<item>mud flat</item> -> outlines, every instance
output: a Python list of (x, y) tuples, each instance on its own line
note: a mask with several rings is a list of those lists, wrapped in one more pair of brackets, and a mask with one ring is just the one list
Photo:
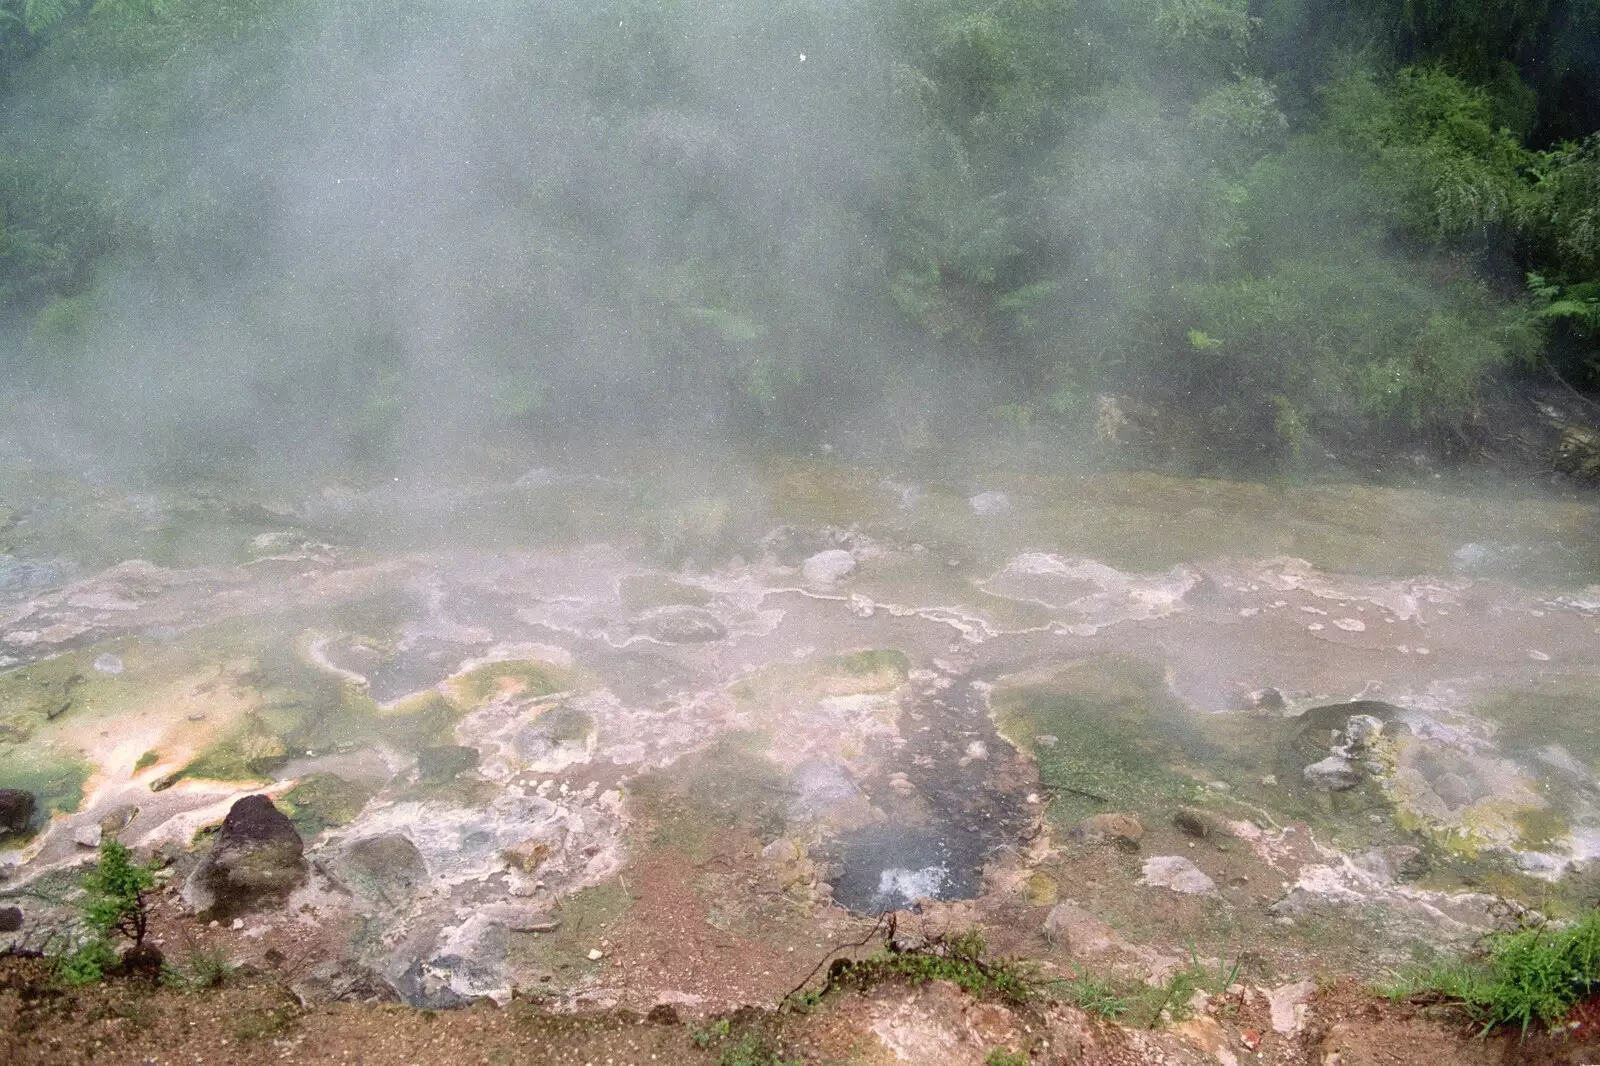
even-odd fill
[[(375, 999), (432, 1008), (536, 998), (547, 1010), (711, 1013), (778, 1003), (818, 962), (895, 910), (905, 936), (979, 931), (993, 952), (1030, 959), (1042, 975), (1160, 982), (1186, 967), (1218, 965), (1270, 1014), (1270, 995), (1320, 975), (1370, 980), (1463, 949), (1522, 908), (1560, 920), (1593, 900), (1600, 844), (1600, 592), (1586, 540), (1600, 527), (1594, 508), (1567, 500), (1463, 503), (1450, 495), (1361, 488), (1289, 490), (1122, 475), (1054, 482), (990, 476), (981, 486), (905, 485), (861, 468), (789, 464), (765, 469), (746, 500), (630, 505), (607, 540), (545, 526), (487, 549), (432, 535), (398, 546), (364, 532), (395, 499), (288, 506), (278, 529), (224, 527), (229, 550), (179, 564), (54, 562), (56, 579), (7, 584), (0, 606), (0, 783), (38, 797), (29, 830), (0, 842), (0, 901), (24, 916), (6, 941), (30, 949), (72, 934), (72, 882), (107, 834), (166, 862), (157, 935), (168, 954), (206, 944), (282, 984), (301, 1012), (343, 1000)], [(309, 874), (287, 902), (215, 925), (184, 885), (235, 800), (269, 794), (303, 837)], [(473, 489), (476, 512), (614, 506), (615, 486), (579, 478)], [(900, 1007), (866, 993), (847, 1009), (890, 1055), (906, 1053), (889, 1019)], [(1169, 1053), (1242, 1058), (1238, 1028), (1160, 1038)], [(24, 522), (13, 536), (16, 558), (40, 558)], [(1308, 1039), (1303, 1024), (1275, 1037), (1285, 1049)]]

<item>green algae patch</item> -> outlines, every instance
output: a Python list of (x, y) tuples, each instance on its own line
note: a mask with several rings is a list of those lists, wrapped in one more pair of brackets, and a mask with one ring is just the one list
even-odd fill
[(618, 592), (624, 606), (631, 611), (637, 611), (670, 606), (693, 606), (702, 607), (710, 603), (714, 596), (707, 590), (663, 575), (653, 574), (637, 574), (623, 577), (618, 583)]
[(911, 666), (910, 659), (904, 652), (893, 649), (874, 649), (838, 656), (824, 661), (823, 665), (828, 671), (849, 677), (866, 679), (876, 687), (894, 688), (908, 679)]
[(314, 773), (303, 779), (283, 797), (282, 804), (303, 837), (309, 838), (331, 827), (339, 827), (354, 821), (374, 793), (372, 789), (332, 773)]
[(133, 773), (137, 774), (145, 770), (158, 764), (160, 760), (160, 756), (158, 752), (154, 750), (148, 750), (142, 754), (136, 762), (133, 769)]
[(242, 721), (220, 740), (204, 749), (193, 759), (176, 773), (174, 780), (186, 778), (232, 782), (254, 782), (270, 780), (273, 771), (285, 761), (289, 751), (284, 739), (272, 731), (260, 715), (252, 713), (244, 716)]
[(1184, 720), (1193, 714), (1167, 691), (1160, 671), (1151, 665), (1116, 656), (1080, 662), (1046, 676), (1001, 686), (990, 697), (998, 730), (1015, 746), (1037, 757), (1041, 784), (1053, 797), (1048, 811), (1053, 819), (1068, 825), (1091, 813), (1114, 810), (1145, 810), (1195, 801), (1199, 788), (1195, 775), (1183, 771), (1192, 760), (1221, 761), (1215, 746)]
[(391, 708), (382, 709), (373, 715), (369, 725), (373, 734), (403, 749), (414, 751), (432, 745), (447, 742), (460, 715), (459, 709), (438, 692), (431, 690), (405, 699)]
[(56, 813), (69, 814), (75, 812), (81, 807), (85, 785), (95, 769), (81, 757), (50, 747), (33, 747), (25, 752), (14, 749), (0, 750), (0, 788), (14, 788), (32, 792), (45, 819)]
[(443, 684), (444, 696), (453, 707), (464, 713), (476, 710), (498, 697), (535, 698), (569, 690), (577, 683), (572, 671), (537, 660), (501, 660), (474, 667), (450, 678)]
[(1530, 686), (1491, 693), (1472, 709), (1475, 714), (1497, 723), (1496, 740), (1504, 751), (1535, 756), (1553, 744), (1557, 745), (1591, 772), (1600, 765), (1600, 687), (1587, 678), (1547, 677)]
[(1516, 847), (1522, 850), (1545, 850), (1558, 846), (1568, 838), (1572, 828), (1570, 819), (1562, 812), (1552, 808), (1522, 810), (1513, 819), (1519, 832), (1519, 836)]
[(725, 736), (709, 749), (682, 759), (671, 766), (635, 777), (626, 788), (630, 811), (639, 822), (650, 846), (674, 851), (695, 863), (705, 863), (730, 836), (742, 833), (765, 839), (782, 834), (786, 826), (790, 787), (781, 769), (758, 753), (765, 739), (749, 733)]
[(823, 697), (890, 693), (907, 680), (911, 666), (910, 658), (902, 651), (891, 649), (873, 649), (798, 663), (774, 663), (733, 684), (728, 690), (734, 698), (744, 703), (773, 708), (794, 708)]
[(607, 881), (575, 892), (561, 900), (551, 915), (560, 923), (553, 931), (534, 933), (513, 933), (510, 952), (514, 960), (535, 970), (561, 974), (564, 981), (575, 973), (582, 975), (598, 973), (601, 963), (589, 958), (588, 953), (627, 917), (635, 900), (619, 879)]
[(67, 655), (54, 658), (0, 675), (0, 740), (16, 743), (28, 740), (39, 728), (64, 716), (79, 703), (85, 681), (84, 670), (80, 655)]

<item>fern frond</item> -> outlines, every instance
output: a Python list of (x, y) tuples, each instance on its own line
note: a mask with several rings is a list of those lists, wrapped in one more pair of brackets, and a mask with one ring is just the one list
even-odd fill
[(28, 33), (40, 33), (64, 19), (77, 4), (77, 0), (23, 0), (23, 21)]

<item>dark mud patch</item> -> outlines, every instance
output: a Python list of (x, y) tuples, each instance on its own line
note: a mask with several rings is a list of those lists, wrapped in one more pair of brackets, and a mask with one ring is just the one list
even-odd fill
[(919, 899), (972, 899), (979, 894), (985, 846), (968, 834), (891, 825), (876, 825), (842, 835), (832, 846), (841, 871), (834, 880), (834, 899), (856, 913), (875, 914), (909, 907)]
[(884, 764), (880, 775), (864, 784), (870, 799), (889, 816), (883, 823), (844, 833), (825, 850), (836, 868), (834, 899), (849, 910), (869, 914), (906, 906), (920, 898), (947, 900), (975, 898), (981, 892), (983, 867), (1002, 849), (1020, 847), (1033, 833), (1037, 818), (1026, 797), (1035, 783), (1031, 768), (1019, 761), (1014, 750), (995, 730), (982, 696), (971, 678), (943, 675), (924, 686), (902, 705), (898, 729), (905, 741)]

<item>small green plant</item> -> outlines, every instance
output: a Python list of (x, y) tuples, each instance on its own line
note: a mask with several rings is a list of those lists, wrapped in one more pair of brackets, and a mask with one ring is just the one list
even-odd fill
[(1030, 1059), (1026, 1054), (1014, 1051), (1005, 1047), (996, 1047), (989, 1052), (984, 1061), (985, 1066), (1030, 1066)]
[(288, 1006), (245, 1011), (235, 1017), (232, 1029), (235, 1039), (241, 1042), (259, 1041), (278, 1037), (288, 1030), (296, 1017), (294, 1010)]
[(1140, 995), (1130, 997), (1124, 1005), (1125, 1010), (1136, 1000), (1143, 1006), (1139, 1012), (1147, 1026), (1155, 1026), (1161, 1023), (1164, 1014), (1173, 1021), (1181, 1021), (1189, 1015), (1194, 994), (1202, 991), (1212, 996), (1221, 996), (1235, 983), (1243, 967), (1243, 956), (1235, 956), (1230, 964), (1225, 953), (1219, 957), (1214, 970), (1201, 962), (1194, 942), (1191, 937), (1187, 942), (1190, 964), (1172, 972), (1163, 984), (1148, 989)]
[(1199, 986), (1195, 972), (1190, 969), (1179, 969), (1170, 974), (1165, 982), (1154, 989), (1149, 997), (1150, 1005), (1146, 1025), (1153, 1027), (1160, 1023), (1164, 1012), (1174, 1021), (1180, 1021), (1188, 1016), (1193, 995)]
[(1125, 1013), (1130, 1005), (1129, 997), (1121, 994), (1113, 983), (1105, 979), (1094, 976), (1081, 967), (1077, 967), (1074, 977), (1056, 982), (1053, 987), (1061, 994), (1063, 999), (1082, 1010), (1108, 1018), (1115, 1018)]
[(884, 950), (859, 961), (838, 963), (830, 972), (828, 988), (847, 981), (862, 987), (894, 978), (917, 984), (938, 980), (950, 981), (973, 996), (997, 998), (1016, 1005), (1027, 1003), (1033, 996), (1038, 976), (1016, 960), (986, 958), (987, 946), (982, 936), (974, 931), (938, 937), (914, 950)]
[(83, 921), (90, 934), (89, 938), (61, 960), (58, 969), (62, 980), (69, 985), (87, 984), (101, 979), (106, 971), (117, 963), (116, 942), (121, 939), (131, 940), (130, 952), (137, 953), (142, 949), (148, 928), (149, 910), (145, 895), (154, 885), (154, 867), (133, 863), (131, 849), (109, 838), (100, 844), (98, 864), (79, 883), (86, 896), (82, 904)]
[(233, 974), (233, 967), (224, 951), (219, 948), (197, 948), (188, 955), (181, 967), (181, 976), (188, 987), (200, 989), (214, 988), (223, 984)]
[(744, 1028), (735, 1037), (731, 1021), (725, 1018), (715, 1020), (704, 1028), (691, 1028), (690, 1033), (691, 1041), (700, 1049), (719, 1048), (719, 1066), (801, 1066), (801, 1059), (784, 1059), (774, 1046), (770, 1036), (758, 1028)]
[(1230, 967), (1227, 961), (1226, 952), (1218, 957), (1216, 970), (1213, 972), (1201, 964), (1193, 937), (1187, 939), (1190, 958), (1190, 970), (1195, 975), (1197, 987), (1213, 995), (1222, 995), (1236, 982), (1243, 964), (1243, 955), (1236, 955)]
[(1394, 998), (1429, 998), (1463, 1009), (1486, 1033), (1498, 1027), (1515, 1026), (1524, 1032), (1535, 1022), (1552, 1027), (1560, 1023), (1579, 1000), (1600, 989), (1600, 909), (1592, 909), (1571, 925), (1557, 929), (1548, 924), (1522, 925), (1515, 929), (1490, 934), (1476, 957), (1439, 963), (1400, 975), (1383, 990)]
[(705, 1049), (729, 1036), (732, 1025), (728, 1019), (716, 1019), (704, 1028), (691, 1028), (690, 1033), (691, 1040), (697, 1048)]

